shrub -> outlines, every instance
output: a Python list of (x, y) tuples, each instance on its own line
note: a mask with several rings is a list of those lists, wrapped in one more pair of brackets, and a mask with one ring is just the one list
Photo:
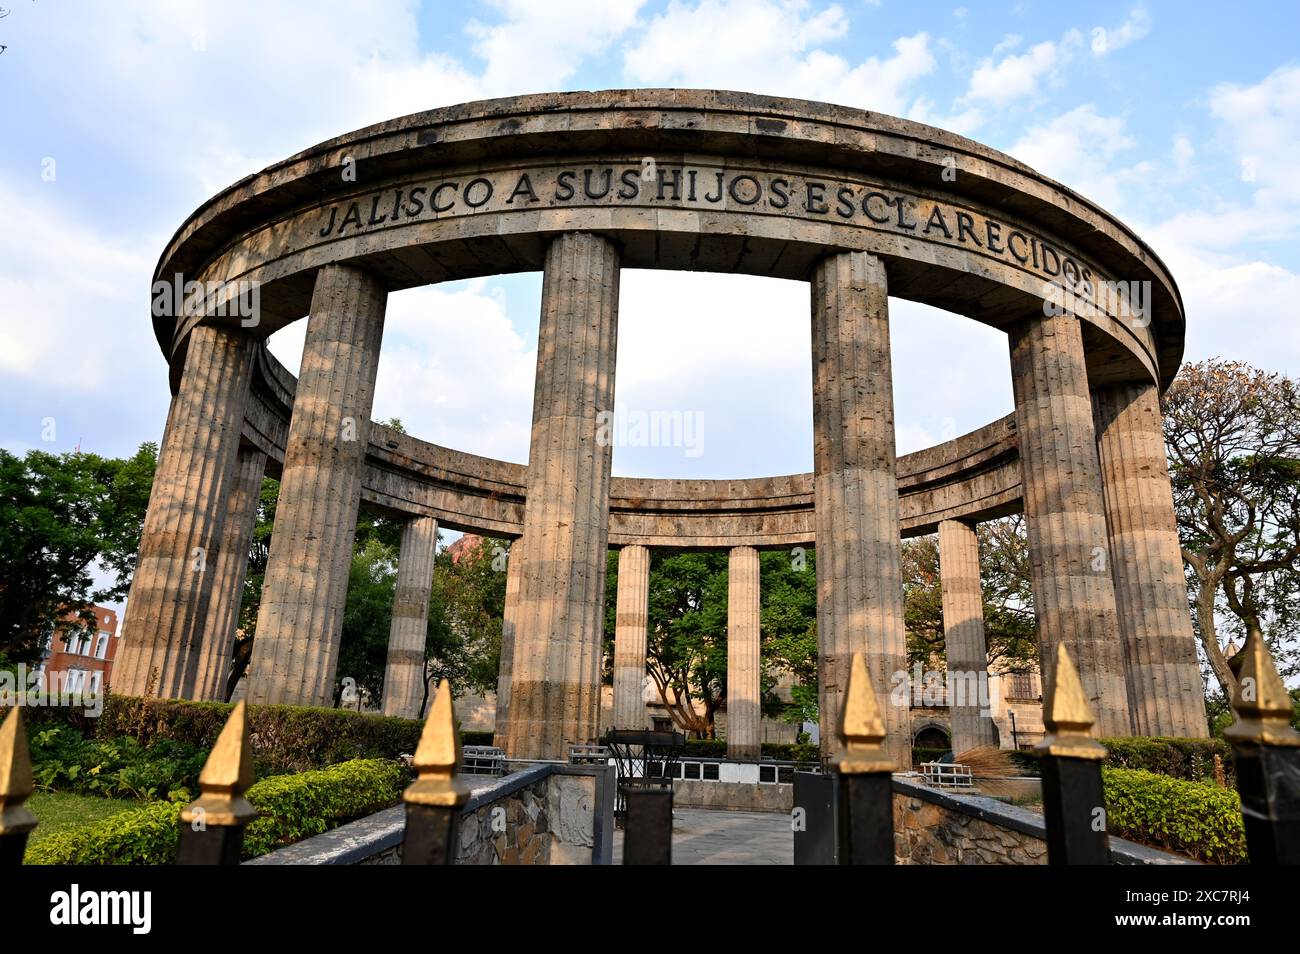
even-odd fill
[(398, 763), (392, 761), (356, 760), (301, 774), (272, 777), (252, 786), (248, 793), (249, 800), (260, 814), (247, 828), (244, 843), (244, 857), (253, 857), (323, 832), (341, 823), (390, 807), (400, 799), (403, 785), (403, 773)]
[(1155, 847), (1169, 850), (1209, 862), (1223, 864), (1245, 863), (1247, 858), (1239, 797), (1235, 791), (1204, 782), (1186, 781), (1147, 771), (1104, 767), (1103, 772), (1108, 828), (1114, 834)]
[(762, 743), (761, 750), (763, 757), (781, 761), (804, 762), (818, 762), (820, 758), (820, 751), (817, 745), (806, 742), (794, 743)]
[[(761, 757), (781, 761), (808, 762), (817, 762), (820, 758), (818, 746), (807, 743), (761, 743)], [(727, 741), (718, 739), (694, 739), (686, 741), (682, 756), (688, 758), (710, 758), (725, 759), (727, 755)]]
[(689, 758), (712, 758), (725, 759), (727, 754), (727, 744), (725, 740), (713, 739), (691, 739), (686, 741), (682, 754)]
[[(324, 769), (264, 779), (250, 787), (246, 796), (260, 814), (246, 829), (242, 856), (253, 857), (395, 804), (399, 800), (404, 776), (398, 763), (373, 760), (355, 760)], [(179, 836), (179, 816), (183, 806), (178, 803), (157, 803), (111, 816), (99, 822), (52, 835), (28, 848), (25, 861), (29, 864), (169, 864), (175, 861)]]
[[(1222, 739), (1200, 739), (1153, 737), (1114, 737), (1097, 740), (1107, 749), (1106, 765), (1111, 767), (1147, 771), (1186, 781), (1215, 782), (1214, 756), (1218, 755), (1223, 766), (1225, 785), (1230, 788), (1235, 787), (1235, 773), (1230, 746)], [(1039, 775), (1038, 757), (1031, 751), (1012, 752), (1012, 758), (1028, 774)]]
[[(284, 705), (256, 705), (248, 708), (252, 745), (260, 774), (303, 771), (354, 759), (394, 759), (404, 753), (413, 753), (424, 725), (419, 721), (361, 713), (347, 710)], [(231, 704), (109, 696), (95, 730), (100, 739), (127, 735), (146, 745), (161, 739), (169, 739), (206, 750), (212, 746), (230, 714)]]
[(35, 729), (29, 736), (35, 782), (44, 789), (115, 798), (131, 798), (145, 801), (166, 798), (172, 791), (196, 789), (198, 776), (206, 757), (206, 752), (191, 745), (164, 739), (147, 748), (130, 736), (103, 740), (83, 737), (80, 732), (67, 726), (52, 725)]
[(94, 823), (55, 833), (28, 847), (25, 857), (25, 864), (127, 865), (169, 864), (175, 862), (178, 839), (179, 816), (183, 807), (180, 803), (158, 802), (141, 808), (124, 811)]
[(1222, 762), (1227, 786), (1233, 786), (1235, 777), (1230, 746), (1222, 739), (1204, 739), (1149, 737), (1102, 738), (1101, 743), (1109, 750), (1106, 764), (1118, 768), (1144, 770), (1188, 781), (1214, 781), (1214, 758), (1217, 754)]

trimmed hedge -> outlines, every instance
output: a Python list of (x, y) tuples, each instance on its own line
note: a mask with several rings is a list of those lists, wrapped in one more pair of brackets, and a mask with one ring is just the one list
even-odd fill
[[(818, 746), (807, 743), (761, 743), (761, 754), (763, 758), (781, 761), (806, 762), (817, 762), (820, 758)], [(725, 759), (727, 755), (727, 743), (725, 739), (691, 739), (685, 743), (683, 755), (688, 758), (710, 758)]]
[[(1190, 782), (1214, 782), (1214, 756), (1219, 755), (1223, 767), (1225, 784), (1229, 788), (1235, 787), (1235, 769), (1230, 745), (1224, 739), (1212, 738), (1195, 739), (1163, 737), (1112, 737), (1097, 740), (1107, 749), (1106, 767), (1146, 771)], [(1009, 752), (1014, 762), (1028, 775), (1040, 775), (1037, 755), (1030, 751)]]
[[(402, 768), (396, 763), (377, 760), (354, 760), (319, 770), (265, 779), (251, 786), (246, 796), (260, 814), (246, 829), (242, 856), (247, 859), (323, 832), (342, 823), (390, 807), (399, 801), (403, 782)], [(26, 864), (171, 864), (176, 860), (182, 804), (162, 802), (119, 813), (90, 825), (53, 834), (28, 848), (25, 858)]]
[(86, 865), (158, 865), (174, 863), (178, 846), (179, 816), (184, 806), (180, 803), (158, 802), (140, 808), (124, 811), (94, 823), (55, 833), (28, 847), (24, 859), (24, 864), (37, 865), (81, 864)]
[[(336, 709), (285, 705), (255, 705), (248, 708), (252, 745), (260, 774), (304, 771), (354, 759), (395, 759), (401, 754), (415, 752), (423, 722)], [(225, 703), (166, 700), (109, 695), (94, 732), (101, 739), (130, 735), (147, 747), (156, 740), (168, 739), (208, 750), (214, 744), (233, 707)]]
[(1216, 864), (1238, 864), (1248, 862), (1239, 797), (1235, 791), (1204, 782), (1186, 781), (1147, 771), (1103, 767), (1103, 779), (1109, 832), (1125, 838)]
[(1107, 765), (1112, 767), (1147, 771), (1187, 781), (1215, 782), (1214, 757), (1218, 755), (1223, 766), (1226, 784), (1232, 788), (1235, 784), (1235, 773), (1230, 745), (1221, 738), (1120, 737), (1100, 740), (1108, 752)]

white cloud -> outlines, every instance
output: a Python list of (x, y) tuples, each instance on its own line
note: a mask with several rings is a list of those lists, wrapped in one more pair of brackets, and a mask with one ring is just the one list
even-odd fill
[(637, 84), (731, 89), (820, 100), (896, 114), (906, 113), (913, 96), (912, 85), (933, 70), (935, 62), (927, 33), (897, 38), (892, 44), (893, 55), (883, 59), (873, 56), (855, 63), (820, 46), (844, 38), (850, 23), (839, 5), (817, 9), (804, 2), (702, 0), (694, 5), (673, 0), (624, 52), (624, 71)]
[(1132, 10), (1120, 26), (1109, 30), (1103, 27), (1095, 27), (1091, 32), (1090, 48), (1095, 56), (1105, 56), (1145, 37), (1150, 31), (1150, 17), (1145, 8), (1139, 5)]
[(492, 4), (505, 18), (497, 24), (484, 24), (476, 20), (470, 21), (468, 33), (475, 39), (474, 52), (486, 62), (482, 84), (495, 95), (551, 91), (565, 88), (579, 65), (585, 58), (602, 52), (636, 23), (637, 14), (645, 0), (549, 0), (541, 4), (534, 0), (495, 0)]
[(0, 183), (0, 221), (12, 226), (0, 229), (0, 381), (0, 445), (20, 453), (37, 446), (52, 451), (70, 450), (74, 445), (105, 454), (130, 454), (142, 440), (159, 439), (168, 401), (167, 370), (149, 321), (149, 279), (153, 263), (150, 250), (159, 247), (164, 236), (104, 231), (86, 224), (64, 205), (54, 183), (43, 184), (33, 175), (33, 185), (18, 189), (13, 181)]
[(1127, 132), (1124, 118), (1099, 115), (1094, 104), (1085, 104), (1026, 131), (1008, 150), (1011, 155), (1106, 207), (1117, 208), (1121, 200), (1121, 184), (1127, 174), (1113, 165), (1116, 157), (1136, 144)]
[(1296, 177), (1294, 156), (1300, 139), (1300, 66), (1288, 65), (1276, 70), (1259, 83), (1248, 86), (1225, 84), (1214, 87), (1210, 92), (1210, 112), (1222, 123), (1228, 143), (1239, 163), (1245, 185), (1258, 191), (1260, 199), (1300, 205), (1300, 177)]
[(985, 58), (973, 72), (964, 98), (965, 102), (1000, 107), (1019, 100), (1033, 100), (1039, 97), (1041, 83), (1055, 83), (1082, 45), (1082, 35), (1076, 30), (1070, 30), (1058, 41), (1043, 41), (1031, 47), (1024, 53), (1009, 55), (1001, 59)]
[(81, 395), (109, 388), (120, 373), (141, 367), (141, 355), (153, 365), (162, 366), (149, 321), (149, 283), (123, 285), (122, 274), (150, 274), (153, 262), (138, 236), (108, 234), (82, 224), (61, 205), (53, 183), (43, 195), (41, 182), (33, 175), (33, 185), (19, 191), (10, 184), (0, 184), (0, 221), (21, 226), (0, 229), (0, 303), (0, 373), (33, 382), (57, 380), (59, 388)]

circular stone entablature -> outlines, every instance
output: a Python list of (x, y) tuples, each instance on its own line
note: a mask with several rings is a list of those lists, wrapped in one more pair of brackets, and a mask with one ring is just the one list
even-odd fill
[[(548, 238), (569, 231), (597, 231), (618, 242), (624, 267), (714, 271), (807, 280), (814, 261), (831, 251), (867, 250), (885, 263), (890, 295), (929, 304), (1000, 328), (1049, 307), (1076, 314), (1082, 323), (1090, 383), (1151, 379), (1167, 385), (1181, 361), (1185, 325), (1177, 287), (1160, 259), (1127, 227), (1085, 198), (998, 151), (945, 131), (893, 117), (820, 103), (718, 91), (622, 90), (511, 97), (412, 114), (329, 140), (239, 181), (203, 205), (180, 228), (159, 259), (156, 282), (197, 281), (213, 291), (205, 314), (224, 313), (223, 297), (256, 287), (258, 314), (252, 333), (266, 336), (307, 314), (316, 269), (344, 261), (380, 274), (392, 291), (450, 280), (541, 269)], [(809, 475), (751, 481), (614, 481), (610, 539), (678, 539), (701, 511), (721, 515), (707, 533), (687, 536), (716, 546), (744, 538), (760, 545), (786, 545), (812, 535), (779, 515), (812, 507)], [(1018, 474), (1005, 473), (1009, 423), (1007, 419), (899, 461), (905, 532), (925, 532), (935, 514), (994, 515), (1018, 504)], [(391, 484), (441, 482), (463, 498), (506, 501), (523, 487), (518, 467), (449, 451), (376, 427), (369, 461)], [(277, 421), (287, 421), (293, 379), (264, 352), (249, 427), (278, 458)], [(426, 503), (443, 491), (384, 493), (371, 479), (365, 492), (372, 502), (439, 515), (450, 526), (511, 533), (515, 520)], [(155, 332), (177, 383), (189, 330), (197, 321), (235, 318), (155, 315)], [(451, 454), (465, 475), (419, 474)], [(909, 480), (919, 501), (908, 524)]]

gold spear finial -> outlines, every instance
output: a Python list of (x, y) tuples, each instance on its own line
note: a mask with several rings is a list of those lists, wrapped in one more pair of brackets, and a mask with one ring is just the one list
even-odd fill
[(256, 811), (243, 795), (253, 783), (254, 775), (250, 732), (248, 723), (246, 702), (241, 700), (234, 707), (199, 776), (200, 796), (183, 811), (181, 817), (185, 823), (197, 821), (210, 826), (231, 826), (245, 824), (256, 816)]
[(30, 831), (37, 826), (37, 819), (23, 804), (34, 791), (33, 777), (22, 708), (15, 704), (0, 727), (0, 835), (15, 834)]
[(1049, 732), (1034, 750), (1041, 755), (1096, 760), (1103, 760), (1106, 755), (1106, 749), (1092, 738), (1091, 731), (1095, 718), (1085, 694), (1078, 674), (1065, 644), (1057, 643), (1056, 664), (1051, 697), (1044, 711), (1044, 722)]
[(886, 729), (862, 654), (856, 652), (852, 658), (840, 724), (839, 733), (842, 748), (832, 761), (838, 773), (846, 775), (896, 771), (896, 763), (883, 749), (882, 744), (886, 736)]
[(470, 792), (469, 787), (455, 776), (461, 761), (461, 746), (456, 724), (451, 690), (447, 679), (440, 682), (413, 759), (418, 778), (404, 791), (404, 802), (415, 804), (448, 807), (462, 806), (468, 799)]
[(1293, 702), (1282, 681), (1264, 640), (1252, 631), (1238, 656), (1241, 660), (1237, 689), (1231, 704), (1238, 719), (1223, 732), (1229, 742), (1250, 742), (1263, 745), (1300, 746), (1300, 734), (1289, 725), (1293, 712)]

